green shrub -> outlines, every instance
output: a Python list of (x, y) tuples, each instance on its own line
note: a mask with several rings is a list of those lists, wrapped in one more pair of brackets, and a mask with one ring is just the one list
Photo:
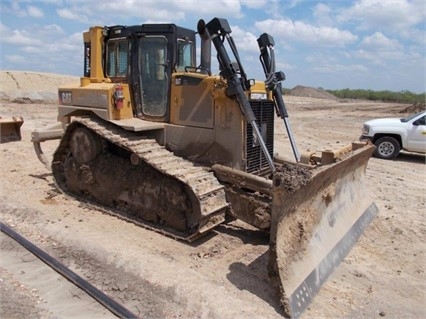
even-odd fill
[(420, 104), (424, 104), (426, 100), (426, 92), (418, 94), (407, 91), (394, 92), (386, 90), (384, 91), (378, 91), (358, 89), (342, 89), (338, 90), (325, 90), (339, 98), (356, 99), (361, 99), (377, 101), (390, 102), (403, 103)]

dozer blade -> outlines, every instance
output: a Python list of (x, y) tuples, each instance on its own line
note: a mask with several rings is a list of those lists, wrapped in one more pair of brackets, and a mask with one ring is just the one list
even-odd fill
[(328, 277), (346, 256), (378, 211), (376, 205), (370, 200), (365, 186), (363, 182), (367, 163), (374, 150), (374, 146), (368, 145), (360, 149), (353, 151), (333, 164), (320, 166), (312, 170), (312, 175), (308, 182), (297, 190), (289, 189), (285, 184), (285, 178), (278, 173), (274, 176), (270, 247), (269, 270), (272, 283), (280, 289), (280, 300), (283, 307), (285, 316), (298, 318), (307, 307)]
[(15, 116), (10, 119), (0, 118), (0, 143), (4, 143), (14, 141), (20, 141), (21, 139), (21, 133), (20, 128), (22, 125), (24, 121), (22, 117), (18, 116)]

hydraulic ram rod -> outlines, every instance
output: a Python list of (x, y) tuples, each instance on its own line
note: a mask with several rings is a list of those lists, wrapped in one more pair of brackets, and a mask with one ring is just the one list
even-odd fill
[[(256, 118), (245, 94), (243, 84), (247, 85), (245, 76), (241, 79), (238, 77), (237, 72), (234, 68), (229, 57), (220, 36), (227, 38), (232, 48), (236, 50), (233, 43), (232, 37), (230, 36), (231, 30), (227, 20), (223, 19), (215, 18), (205, 25), (206, 27), (212, 37), (212, 41), (218, 54), (219, 61), (223, 69), (221, 73), (223, 77), (227, 80), (228, 85), (227, 94), (231, 96), (235, 96), (246, 119), (253, 129), (255, 136), (259, 142), (263, 153), (267, 161), (272, 173), (275, 173), (275, 166), (262, 137), (256, 122)], [(234, 51), (239, 65), (241, 65), (236, 52)]]
[(293, 133), (288, 119), (288, 115), (282, 95), (282, 89), (280, 81), (284, 80), (286, 76), (281, 72), (275, 72), (274, 42), (273, 37), (266, 33), (264, 33), (257, 39), (261, 54), (260, 57), (266, 77), (265, 84), (268, 90), (272, 91), (276, 107), (277, 116), (283, 119), (296, 161), (296, 162), (300, 162), (300, 155), (298, 151)]

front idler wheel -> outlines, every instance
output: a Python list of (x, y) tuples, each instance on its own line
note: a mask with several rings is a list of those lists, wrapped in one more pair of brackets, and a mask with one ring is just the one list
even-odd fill
[(70, 143), (70, 147), (73, 158), (80, 164), (88, 164), (92, 162), (102, 152), (103, 146), (101, 138), (97, 135), (88, 129), (84, 127), (77, 127), (72, 133)]

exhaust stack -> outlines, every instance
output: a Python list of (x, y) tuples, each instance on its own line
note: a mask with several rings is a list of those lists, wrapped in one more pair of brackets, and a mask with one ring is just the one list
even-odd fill
[(201, 59), (199, 68), (200, 67), (203, 71), (207, 71), (208, 74), (211, 74), (211, 44), (210, 35), (207, 29), (206, 28), (206, 24), (204, 20), (200, 19), (197, 25), (197, 30), (200, 36), (201, 42), (201, 55), (200, 59)]

